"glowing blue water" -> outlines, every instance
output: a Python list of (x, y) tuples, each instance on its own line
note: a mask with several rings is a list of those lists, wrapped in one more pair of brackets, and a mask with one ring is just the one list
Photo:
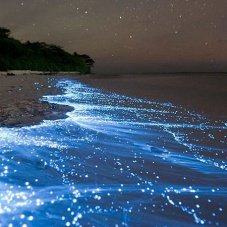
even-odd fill
[(70, 226), (74, 225), (99, 226), (149, 226), (153, 225), (184, 226), (197, 224), (226, 225), (227, 221), (224, 215), (227, 211), (227, 167), (226, 163), (227, 149), (227, 123), (221, 120), (214, 122), (210, 121), (204, 117), (169, 104), (157, 103), (146, 100), (126, 97), (121, 95), (106, 93), (84, 85), (76, 81), (62, 80), (57, 85), (65, 91), (63, 95), (43, 97), (48, 102), (73, 106), (75, 111), (68, 113), (68, 119), (53, 121), (46, 121), (37, 126), (18, 128), (0, 128), (0, 153), (1, 157), (0, 174), (0, 226)]

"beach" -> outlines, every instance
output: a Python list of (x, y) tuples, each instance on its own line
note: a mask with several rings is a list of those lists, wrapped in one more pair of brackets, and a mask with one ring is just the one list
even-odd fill
[(226, 109), (226, 78), (222, 76), (198, 76), (194, 78), (187, 76), (139, 76), (127, 75), (107, 77), (91, 75), (72, 77), (71, 76), (29, 76), (1, 77), (0, 104), (4, 125), (0, 129), (0, 154), (2, 158), (0, 180), (0, 210), (1, 216), (0, 225), (53, 226), (90, 225), (97, 226), (103, 225), (110, 226), (151, 226), (149, 224), (165, 226), (194, 226), (201, 224), (216, 226), (226, 226), (227, 193), (226, 175), (227, 132)]
[(93, 87), (109, 92), (113, 92), (133, 97), (144, 98), (154, 101), (162, 102), (166, 103), (170, 102), (174, 104), (179, 105), (197, 113), (201, 113), (214, 119), (227, 118), (227, 75), (221, 74), (196, 75), (192, 74), (178, 75), (174, 74), (146, 75), (114, 75), (116, 76), (105, 75), (73, 76), (69, 74), (69, 77), (65, 74), (56, 76), (50, 75), (27, 75), (7, 76), (1, 75), (0, 80), (0, 126), (19, 126), (37, 124), (46, 119), (55, 119), (65, 117), (65, 113), (72, 109), (68, 107), (51, 104), (41, 100), (43, 96), (61, 94), (62, 90), (55, 86), (58, 80), (66, 78), (74, 80), (78, 80)]
[(60, 89), (56, 88), (56, 78), (45, 75), (23, 75), (11, 76), (1, 75), (0, 78), (0, 126), (11, 127), (19, 127), (21, 126), (38, 124), (44, 120), (51, 119), (56, 119), (64, 117), (67, 111), (71, 110), (71, 108), (65, 106), (61, 106), (50, 104), (46, 102), (41, 100), (43, 96), (48, 95), (55, 95), (61, 93)]

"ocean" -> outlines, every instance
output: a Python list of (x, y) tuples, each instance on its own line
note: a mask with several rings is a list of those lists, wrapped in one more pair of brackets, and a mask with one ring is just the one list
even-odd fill
[(1, 157), (0, 172), (0, 226), (137, 226), (193, 226), (198, 224), (216, 226), (227, 226), (227, 122), (221, 118), (217, 120), (213, 120), (203, 114), (190, 111), (184, 107), (172, 103), (158, 102), (154, 100), (131, 97), (101, 90), (90, 86), (76, 80), (60, 79), (56, 86), (62, 89), (63, 94), (43, 97), (45, 101), (52, 103), (71, 106), (75, 109), (67, 114), (67, 118), (58, 120), (46, 120), (39, 125), (16, 128), (0, 128), (0, 153)]

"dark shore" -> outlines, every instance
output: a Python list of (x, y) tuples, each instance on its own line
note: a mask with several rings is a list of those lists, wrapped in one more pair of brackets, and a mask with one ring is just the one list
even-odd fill
[(139, 75), (103, 76), (99, 75), (81, 76), (59, 76), (37, 75), (0, 76), (0, 127), (19, 127), (27, 125), (34, 125), (49, 119), (57, 119), (66, 117), (65, 113), (73, 109), (69, 107), (50, 104), (40, 100), (45, 95), (51, 95), (62, 94), (61, 90), (56, 88), (55, 84), (59, 79), (64, 78), (75, 79), (94, 87), (101, 89), (108, 92), (114, 92), (134, 97), (147, 98), (154, 101), (167, 102), (182, 106), (192, 111), (204, 114), (215, 120), (227, 119), (227, 75), (223, 74), (215, 74), (199, 75), (195, 74), (171, 75), (164, 75)]
[(67, 111), (71, 110), (70, 107), (51, 104), (41, 100), (42, 96), (47, 95), (55, 95), (63, 92), (54, 86), (56, 83), (56, 78), (43, 75), (38, 75), (2, 76), (1, 74), (0, 79), (0, 127), (18, 127), (37, 124), (43, 121), (43, 120), (64, 118)]

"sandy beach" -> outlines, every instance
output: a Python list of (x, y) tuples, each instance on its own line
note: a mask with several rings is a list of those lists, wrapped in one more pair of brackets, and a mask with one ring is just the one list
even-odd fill
[(67, 107), (50, 104), (46, 102), (39, 100), (45, 95), (52, 95), (59, 94), (61, 91), (54, 86), (56, 82), (54, 77), (50, 77), (45, 75), (29, 75), (11, 76), (7, 76), (1, 75), (0, 78), (0, 126), (13, 127), (28, 125), (38, 124), (45, 119), (55, 119), (59, 118), (64, 117), (65, 112), (71, 109)]
[(18, 126), (36, 124), (45, 119), (55, 119), (65, 117), (64, 113), (71, 109), (64, 106), (52, 105), (46, 102), (39, 100), (45, 95), (51, 95), (60, 94), (61, 92), (55, 85), (57, 80), (64, 78), (75, 79), (96, 88), (111, 92), (127, 95), (132, 97), (147, 98), (154, 101), (164, 102), (168, 102), (185, 107), (192, 111), (203, 113), (208, 116), (215, 119), (226, 118), (227, 114), (227, 76), (223, 75), (195, 75), (187, 75), (133, 75), (111, 76), (89, 75), (91, 76), (65, 76), (29, 75), (7, 76), (0, 76), (0, 126)]

